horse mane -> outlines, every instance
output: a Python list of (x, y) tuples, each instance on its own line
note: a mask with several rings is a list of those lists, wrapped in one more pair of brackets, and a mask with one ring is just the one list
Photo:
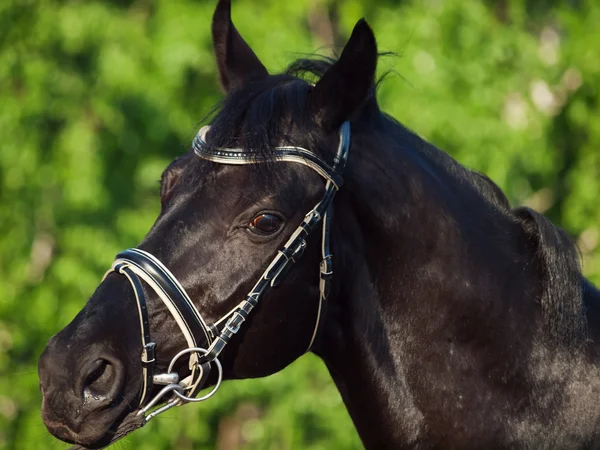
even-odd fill
[[(498, 186), (485, 175), (467, 168), (446, 154), (424, 140), (391, 117), (381, 112), (377, 106), (375, 95), (377, 87), (385, 77), (387, 73), (375, 81), (369, 101), (376, 107), (368, 109), (370, 114), (375, 114), (404, 129), (403, 138), (420, 149), (431, 163), (469, 182), (484, 200), (519, 224), (526, 237), (532, 257), (530, 264), (536, 265), (541, 281), (539, 292), (544, 328), (548, 336), (555, 342), (567, 345), (578, 345), (585, 341), (587, 331), (585, 308), (583, 300), (583, 278), (580, 265), (580, 256), (576, 246), (565, 232), (553, 224), (541, 214), (524, 207), (512, 209), (506, 196)], [(305, 100), (310, 88), (336, 61), (332, 58), (312, 55), (295, 61), (282, 73), (262, 80), (249, 83), (241, 89), (230, 92), (214, 110), (208, 145), (216, 147), (235, 147), (242, 146), (255, 152), (263, 158), (269, 158), (272, 148), (291, 138), (290, 132), (292, 125), (300, 132), (307, 146), (317, 153), (322, 153), (318, 147), (318, 131), (313, 122)], [(277, 172), (274, 164), (254, 166), (269, 176)]]

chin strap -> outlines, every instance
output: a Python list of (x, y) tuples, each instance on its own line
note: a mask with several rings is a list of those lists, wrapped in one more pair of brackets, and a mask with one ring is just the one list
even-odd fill
[[(249, 316), (265, 292), (280, 283), (290, 268), (303, 255), (309, 235), (322, 223), (321, 255), (319, 286), (319, 302), (314, 328), (306, 351), (310, 351), (319, 331), (331, 286), (333, 271), (333, 259), (330, 249), (330, 233), (333, 199), (342, 182), (341, 174), (345, 168), (350, 145), (350, 122), (344, 122), (340, 129), (339, 145), (332, 166), (314, 153), (299, 147), (276, 147), (272, 153), (272, 160), (301, 163), (313, 169), (326, 180), (323, 197), (315, 207), (307, 213), (302, 222), (293, 233), (243, 300), (214, 324), (208, 326), (181, 285), (172, 273), (153, 255), (140, 249), (132, 248), (118, 254), (115, 261), (105, 277), (114, 272), (126, 276), (134, 291), (139, 314), (142, 351), (141, 355), (143, 382), (138, 415), (144, 415), (144, 423), (170, 408), (189, 402), (198, 402), (210, 398), (220, 386), (223, 374), (218, 357)], [(173, 357), (166, 373), (155, 374), (155, 343), (151, 341), (150, 326), (142, 280), (159, 296), (175, 320), (185, 338), (188, 347)], [(209, 127), (203, 127), (194, 140), (193, 148), (198, 157), (218, 163), (239, 165), (263, 163), (267, 160), (243, 149), (225, 149), (209, 150), (204, 141)], [(218, 371), (216, 384), (209, 393), (201, 397), (195, 397), (205, 384), (213, 364)], [(187, 356), (190, 375), (181, 381), (175, 369), (176, 362), (183, 356)], [(164, 386), (152, 399), (148, 400), (154, 385)], [(166, 404), (150, 412), (167, 395), (171, 396)], [(206, 343), (207, 348), (199, 347), (199, 340)]]

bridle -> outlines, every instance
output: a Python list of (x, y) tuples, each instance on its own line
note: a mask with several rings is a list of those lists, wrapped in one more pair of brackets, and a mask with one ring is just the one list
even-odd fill
[[(198, 402), (208, 399), (217, 391), (222, 381), (223, 373), (218, 357), (266, 292), (281, 282), (285, 274), (302, 255), (306, 247), (308, 237), (322, 222), (322, 230), (319, 292), (319, 304), (315, 325), (307, 351), (311, 349), (319, 330), (326, 300), (329, 294), (333, 269), (332, 255), (330, 251), (330, 231), (333, 199), (343, 180), (341, 175), (345, 167), (350, 147), (350, 122), (344, 122), (339, 129), (339, 143), (333, 163), (329, 164), (314, 152), (300, 147), (284, 146), (274, 148), (267, 159), (254, 152), (243, 149), (211, 149), (206, 144), (207, 125), (200, 129), (193, 142), (193, 150), (198, 157), (220, 164), (242, 165), (264, 163), (268, 161), (300, 163), (316, 171), (326, 182), (323, 197), (307, 214), (243, 300), (215, 323), (207, 324), (175, 276), (152, 254), (137, 248), (128, 249), (118, 254), (111, 268), (104, 277), (113, 272), (126, 276), (133, 289), (136, 300), (141, 329), (143, 385), (137, 415), (144, 415), (144, 424), (157, 415), (173, 407), (189, 402)], [(188, 347), (174, 356), (165, 373), (155, 374), (155, 343), (151, 340), (150, 326), (142, 281), (146, 283), (164, 303), (175, 320), (186, 340)], [(195, 397), (207, 381), (213, 363), (217, 367), (218, 375), (216, 384), (210, 392), (200, 397)], [(188, 366), (192, 373), (181, 381), (174, 368), (176, 363), (183, 355), (189, 355)], [(167, 393), (175, 394), (166, 404), (150, 412)], [(155, 384), (164, 386), (152, 399), (147, 400)], [(208, 348), (199, 348), (198, 337), (206, 340)]]

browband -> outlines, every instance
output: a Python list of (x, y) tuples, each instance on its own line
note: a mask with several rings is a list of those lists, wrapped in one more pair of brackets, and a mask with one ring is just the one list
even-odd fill
[[(337, 190), (342, 185), (343, 179), (341, 175), (336, 170), (336, 168), (331, 166), (315, 153), (301, 147), (289, 146), (275, 147), (268, 156), (261, 155), (255, 152), (239, 148), (215, 149), (210, 149), (206, 144), (206, 135), (210, 128), (209, 126), (205, 126), (200, 129), (193, 141), (192, 145), (196, 155), (203, 159), (222, 164), (238, 165), (242, 165), (264, 163), (273, 160), (277, 161), (294, 162), (305, 165), (311, 168), (328, 181), (331, 181)], [(340, 135), (346, 127), (349, 134), (349, 127), (341, 126)], [(340, 138), (340, 143), (343, 139), (344, 138)]]

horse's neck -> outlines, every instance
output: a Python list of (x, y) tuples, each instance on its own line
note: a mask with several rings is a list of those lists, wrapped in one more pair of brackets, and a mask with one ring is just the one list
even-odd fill
[[(360, 163), (381, 171), (369, 174), (378, 184), (336, 199), (339, 211), (335, 221), (344, 225), (333, 232), (333, 238), (353, 243), (340, 251), (346, 272), (335, 274), (342, 285), (336, 300), (331, 306), (318, 350), (332, 374), (365, 445), (369, 448), (397, 448), (417, 442), (422, 444), (484, 447), (494, 444), (501, 446), (517, 441), (534, 444), (542, 439), (560, 439), (566, 431), (576, 432), (578, 416), (586, 413), (586, 425), (580, 436), (588, 435), (597, 423), (598, 395), (588, 392), (584, 400), (574, 400), (586, 385), (600, 391), (600, 374), (593, 356), (592, 361), (547, 347), (535, 339), (542, 323), (539, 305), (534, 301), (536, 270), (528, 261), (529, 255), (506, 251), (500, 247), (513, 244), (509, 241), (487, 242), (487, 235), (504, 230), (506, 235), (518, 236), (510, 220), (497, 217), (486, 223), (486, 213), (473, 219), (468, 243), (455, 230), (458, 224), (442, 210), (417, 204), (410, 196), (423, 187), (418, 180), (400, 182), (396, 187), (380, 184), (403, 176), (402, 167), (377, 162), (378, 154)], [(569, 430), (548, 419), (557, 404), (565, 406), (563, 420)], [(344, 217), (342, 209), (360, 200), (364, 209)], [(598, 317), (600, 330), (600, 308), (593, 307), (589, 314)], [(576, 438), (564, 444), (576, 447), (580, 442)], [(557, 400), (543, 405), (543, 397)], [(598, 296), (596, 290), (585, 297)], [(498, 256), (491, 259), (485, 252)], [(477, 235), (477, 227), (485, 231)]]

